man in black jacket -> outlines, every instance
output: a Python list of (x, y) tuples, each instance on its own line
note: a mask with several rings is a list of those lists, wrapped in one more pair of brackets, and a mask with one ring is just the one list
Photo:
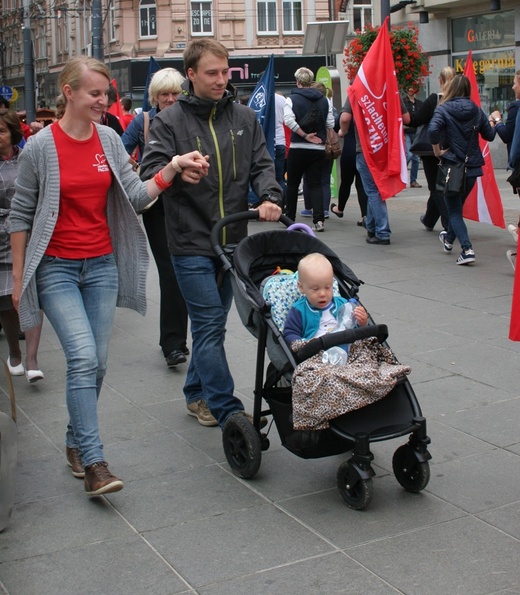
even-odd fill
[[(200, 151), (209, 160), (209, 173), (200, 179), (197, 171), (187, 172), (200, 182), (194, 186), (181, 181), (179, 175), (163, 194), (169, 248), (177, 279), (187, 305), (192, 335), (192, 355), (184, 388), (188, 412), (204, 426), (224, 425), (230, 416), (244, 413), (243, 403), (234, 395), (234, 385), (224, 349), (225, 327), (232, 300), (231, 280), (229, 273), (223, 275), (211, 245), (210, 234), (213, 225), (224, 216), (247, 210), (249, 185), (260, 198), (259, 213), (260, 220), (277, 221), (281, 214), (281, 190), (276, 180), (274, 163), (266, 147), (265, 138), (253, 110), (235, 102), (235, 90), (229, 83), (228, 50), (213, 39), (197, 39), (190, 43), (184, 53), (184, 65), (187, 78), (177, 103), (156, 115), (148, 137), (148, 143), (141, 165), (141, 177), (150, 178), (177, 154), (183, 154), (187, 146)], [(227, 226), (223, 229), (222, 244), (235, 243), (247, 235), (247, 220)]]

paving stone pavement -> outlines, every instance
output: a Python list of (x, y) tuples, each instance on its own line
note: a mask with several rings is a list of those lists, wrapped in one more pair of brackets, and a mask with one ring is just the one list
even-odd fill
[[(418, 221), (427, 197), (424, 175), (420, 172), (421, 189), (407, 189), (389, 201), (392, 242), (390, 246), (366, 245), (363, 229), (355, 225), (360, 213), (354, 193), (342, 220), (331, 215), (320, 237), (365, 281), (359, 296), (376, 321), (389, 325), (389, 342), (401, 361), (412, 366), (411, 382), (428, 422), (432, 456), (430, 484), (420, 495), (403, 491), (392, 474), (392, 453), (405, 439), (374, 443), (374, 498), (368, 509), (360, 513), (345, 507), (336, 487), (336, 470), (347, 455), (303, 461), (282, 447), (274, 428), (257, 477), (246, 482), (233, 476), (224, 458), (220, 429), (203, 427), (186, 414), (182, 388), (187, 365), (168, 370), (158, 346), (158, 289), (156, 269), (152, 263), (148, 280), (149, 309), (145, 319), (128, 310), (118, 310), (112, 336), (108, 372), (99, 405), (101, 431), (111, 469), (126, 481), (123, 492), (90, 500), (65, 463), (64, 433), (67, 416), (64, 395), (65, 364), (55, 334), (46, 322), (39, 357), (46, 380), (30, 386), (23, 377), (14, 379), (18, 417), (18, 468), (16, 502), (9, 525), (0, 535), (0, 593), (18, 595), (107, 593), (161, 595), (196, 593), (205, 595), (408, 594), (520, 594), (520, 398), (519, 379), (520, 345), (508, 340), (513, 271), (504, 253), (515, 246), (509, 232), (493, 226), (467, 222), (478, 262), (472, 267), (456, 266), (457, 244), (453, 254), (445, 255), (435, 233), (427, 232)], [(226, 346), (238, 393), (251, 410), (256, 343), (231, 310)], [(496, 171), (508, 223), (517, 223), (520, 204), (506, 182), (506, 171)], [(6, 338), (0, 335), (0, 354), (7, 356)], [(252, 233), (266, 224), (251, 223)]]

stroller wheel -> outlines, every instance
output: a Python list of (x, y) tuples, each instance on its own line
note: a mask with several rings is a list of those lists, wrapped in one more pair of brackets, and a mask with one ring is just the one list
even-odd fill
[(347, 461), (340, 465), (337, 474), (337, 484), (342, 498), (347, 506), (355, 510), (363, 510), (368, 506), (372, 499), (373, 495), (373, 486), (371, 478), (366, 479), (362, 479), (355, 468)]
[(223, 431), (223, 446), (226, 458), (234, 474), (242, 478), (247, 479), (253, 477), (257, 472), (260, 466), (262, 446), (259, 434), (254, 427), (246, 417), (242, 415), (232, 415), (225, 423)]
[(413, 450), (408, 444), (400, 446), (395, 452), (392, 461), (393, 471), (397, 480), (402, 487), (408, 491), (414, 493), (418, 493), (426, 487), (430, 478), (430, 470), (428, 461), (422, 462), (417, 460)]

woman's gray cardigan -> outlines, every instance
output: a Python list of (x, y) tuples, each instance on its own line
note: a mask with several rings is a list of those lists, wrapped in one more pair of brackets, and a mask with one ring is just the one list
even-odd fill
[[(60, 174), (58, 157), (50, 125), (49, 126), (30, 138), (20, 156), (18, 174), (9, 221), (9, 233), (27, 231), (30, 235), (26, 251), (19, 311), (20, 325), (22, 330), (36, 326), (41, 320), (36, 284), (35, 272), (46, 250), (55, 227), (60, 207)], [(100, 140), (113, 177), (107, 200), (107, 217), (115, 259), (117, 264), (119, 281), (117, 306), (132, 308), (144, 316), (146, 309), (146, 277), (148, 262), (146, 237), (136, 214), (142, 211), (153, 202), (147, 194), (146, 183), (141, 181), (130, 165), (128, 155), (117, 133), (106, 126), (96, 125)], [(85, 185), (90, 183), (86, 178)]]

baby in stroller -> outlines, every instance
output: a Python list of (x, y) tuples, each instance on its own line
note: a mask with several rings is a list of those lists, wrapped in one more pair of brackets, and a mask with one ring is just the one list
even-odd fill
[[(300, 260), (298, 267), (298, 287), (303, 297), (294, 304), (288, 313), (283, 332), (285, 339), (290, 346), (294, 340), (308, 340), (319, 337), (336, 329), (338, 325), (338, 315), (342, 306), (349, 302), (341, 296), (333, 296), (334, 275), (331, 263), (325, 256), (319, 253), (311, 253)], [(358, 305), (353, 309), (353, 314), (359, 326), (366, 326), (368, 319), (368, 315), (365, 309)]]
[[(389, 348), (380, 344), (376, 338), (359, 340), (351, 345), (341, 345), (347, 365), (331, 365), (331, 359), (323, 351), (297, 365), (292, 378), (293, 423), (295, 430), (315, 430), (327, 428), (329, 420), (382, 399), (390, 392), (399, 379), (410, 373), (410, 367), (399, 364)], [(284, 338), (294, 352), (302, 348), (307, 342), (338, 329), (338, 315), (348, 299), (333, 295), (334, 274), (331, 264), (323, 254), (313, 253), (302, 258), (298, 266), (298, 287), (303, 296), (294, 303), (287, 316), (283, 332)], [(369, 320), (364, 306), (358, 305), (353, 310), (353, 316), (358, 326), (365, 326)]]

